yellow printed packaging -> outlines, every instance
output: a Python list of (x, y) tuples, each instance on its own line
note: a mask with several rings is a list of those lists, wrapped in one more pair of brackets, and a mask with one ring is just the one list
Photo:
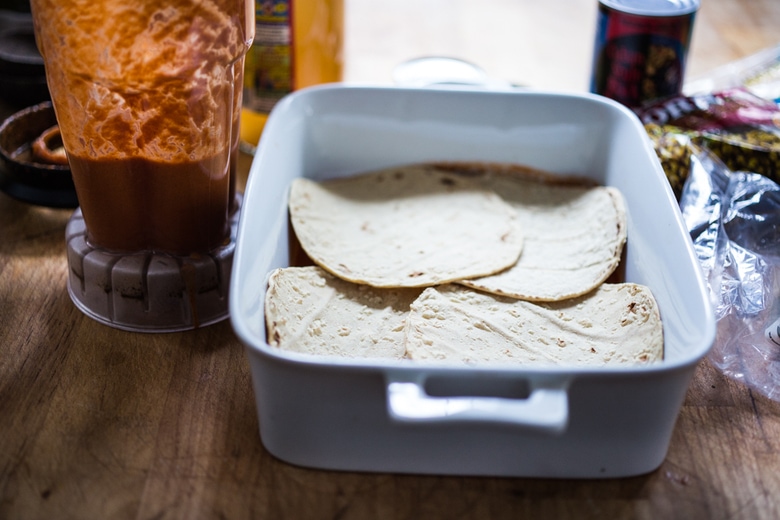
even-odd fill
[(340, 81), (342, 77), (343, 19), (343, 0), (255, 0), (256, 34), (252, 47), (246, 57), (240, 132), (241, 145), (244, 150), (251, 151), (257, 145), (268, 115), (275, 104), (284, 96), (295, 90), (312, 85)]

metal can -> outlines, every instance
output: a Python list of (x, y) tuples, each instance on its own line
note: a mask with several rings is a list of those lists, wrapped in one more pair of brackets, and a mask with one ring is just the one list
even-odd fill
[(630, 108), (638, 108), (648, 102), (679, 94), (682, 90), (686, 60), (695, 16), (699, 6), (699, 0), (599, 0), (599, 5), (590, 90), (622, 103)]

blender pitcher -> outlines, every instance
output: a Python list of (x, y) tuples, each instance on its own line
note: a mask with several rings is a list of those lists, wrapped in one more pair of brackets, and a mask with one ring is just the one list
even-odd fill
[(252, 0), (140, 0), (132, 3), (107, 0), (31, 0), (37, 42), (44, 60), (48, 84), (80, 204), (67, 227), (68, 288), (72, 301), (88, 315), (110, 326), (135, 331), (173, 331), (197, 328), (227, 317), (227, 296), (234, 246), (234, 229), (240, 204), (233, 185), (244, 59), (254, 34)]

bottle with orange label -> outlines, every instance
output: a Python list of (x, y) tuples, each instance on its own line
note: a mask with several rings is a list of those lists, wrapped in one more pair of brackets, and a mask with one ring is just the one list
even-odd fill
[(342, 77), (343, 15), (343, 0), (255, 0), (256, 30), (254, 42), (246, 57), (240, 135), (242, 150), (252, 151), (257, 144), (270, 111), (281, 98), (293, 91), (311, 85), (340, 81)]

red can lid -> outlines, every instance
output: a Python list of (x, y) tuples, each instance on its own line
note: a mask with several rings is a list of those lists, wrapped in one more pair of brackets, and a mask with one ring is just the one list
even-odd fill
[(690, 14), (694, 12), (699, 8), (700, 0), (600, 0), (601, 4), (614, 10), (630, 14), (645, 16), (677, 16)]

